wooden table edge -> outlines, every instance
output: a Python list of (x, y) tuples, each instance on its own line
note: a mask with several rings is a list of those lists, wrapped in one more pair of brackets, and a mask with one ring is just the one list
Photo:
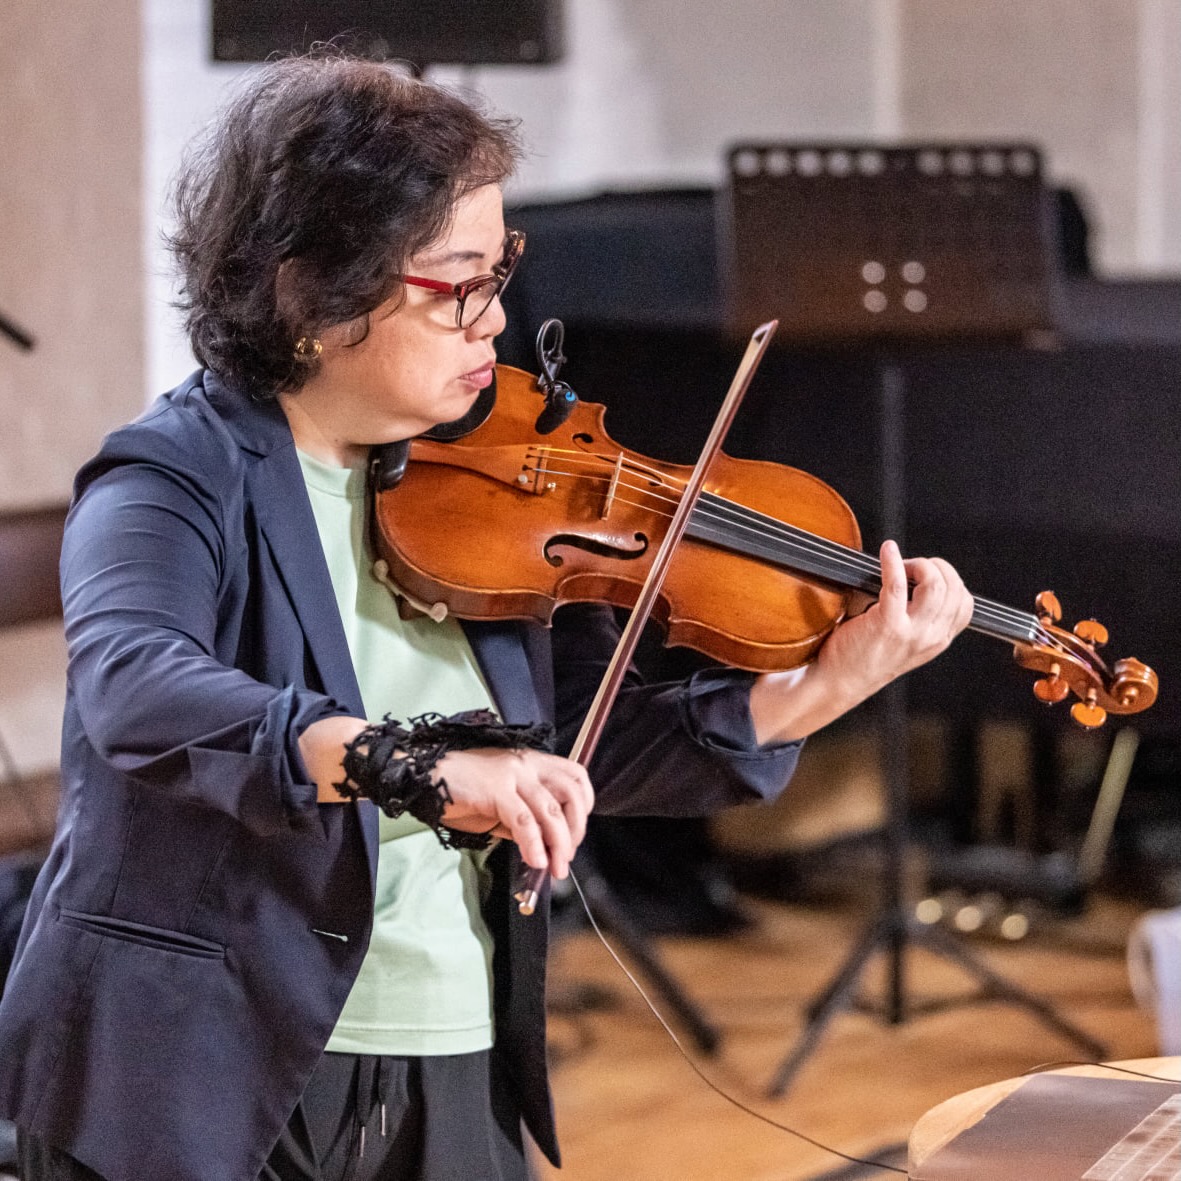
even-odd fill
[[(1026, 1075), (982, 1086), (952, 1097), (929, 1110), (915, 1124), (908, 1141), (908, 1172), (913, 1172), (961, 1132), (974, 1125), (989, 1111), (1034, 1075)], [(1116, 1062), (1111, 1065), (1176, 1081), (1181, 1080), (1181, 1057), (1139, 1059)], [(1060, 1068), (1049, 1073), (1097, 1077), (1127, 1077), (1097, 1065)]]

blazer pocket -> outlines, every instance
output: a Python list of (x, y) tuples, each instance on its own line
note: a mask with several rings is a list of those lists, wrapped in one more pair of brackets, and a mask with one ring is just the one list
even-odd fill
[(57, 921), (101, 936), (130, 942), (157, 950), (210, 959), (224, 959), (226, 949), (223, 945), (182, 932), (132, 922), (103, 915), (92, 914), (60, 908)]

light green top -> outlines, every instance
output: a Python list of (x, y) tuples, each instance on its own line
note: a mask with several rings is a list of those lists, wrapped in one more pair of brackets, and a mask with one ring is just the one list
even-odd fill
[[(359, 974), (327, 1047), (329, 1051), (372, 1054), (443, 1055), (473, 1052), (492, 1046), (491, 938), (479, 910), (486, 855), (444, 849), (432, 831), (408, 815), (393, 821), (381, 813), (373, 936)], [(408, 621), (399, 618), (395, 597), (372, 575), (365, 538), (364, 470), (330, 467), (301, 452), (299, 456), (368, 719), (377, 722), (387, 713), (403, 722), (428, 710), (446, 714), (491, 706), (490, 696), (460, 625), (449, 617), (439, 624), (423, 615)]]

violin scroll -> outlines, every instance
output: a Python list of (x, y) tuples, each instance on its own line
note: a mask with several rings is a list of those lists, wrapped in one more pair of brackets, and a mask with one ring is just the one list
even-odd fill
[(1048, 705), (1057, 704), (1072, 694), (1077, 698), (1070, 715), (1081, 726), (1090, 730), (1101, 726), (1109, 713), (1124, 714), (1140, 712), (1153, 704), (1158, 694), (1158, 678), (1152, 669), (1134, 658), (1121, 659), (1109, 669), (1096, 650), (1108, 641), (1108, 630), (1096, 620), (1082, 620), (1070, 632), (1056, 625), (1062, 616), (1060, 604), (1053, 592), (1045, 591), (1037, 596), (1037, 627), (1029, 642), (1016, 644), (1013, 654), (1020, 665), (1043, 674), (1034, 684), (1034, 696)]

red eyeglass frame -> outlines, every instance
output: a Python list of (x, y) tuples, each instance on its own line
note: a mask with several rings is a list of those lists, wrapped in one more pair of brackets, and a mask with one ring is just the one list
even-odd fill
[[(453, 284), (442, 281), (404, 274), (398, 276), (400, 282), (452, 295), (457, 299), (456, 322), (458, 328), (468, 328), (475, 324), (486, 311), (494, 299), (503, 292), (516, 269), (524, 250), (526, 234), (522, 231), (507, 230), (505, 251), (501, 261), (494, 266), (491, 272)], [(467, 299), (471, 294), (491, 284), (496, 285), (485, 306), (466, 325), (463, 321), (463, 311)]]

